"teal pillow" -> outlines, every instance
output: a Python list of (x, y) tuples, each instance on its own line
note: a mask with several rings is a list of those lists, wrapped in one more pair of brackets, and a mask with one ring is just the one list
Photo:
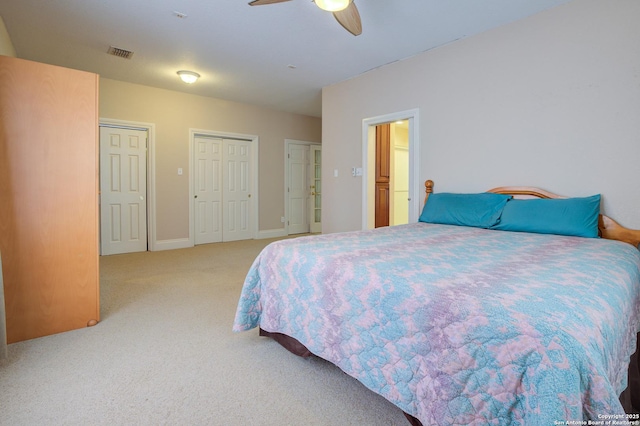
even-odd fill
[(488, 228), (496, 224), (507, 201), (512, 198), (510, 195), (487, 193), (469, 194), (438, 193), (430, 195), (424, 207), (421, 215), (419, 219), (420, 222)]
[(510, 200), (503, 210), (499, 223), (491, 228), (495, 229), (509, 231), (564, 235), (594, 238), (598, 237), (598, 221), (601, 197), (600, 194), (589, 197), (560, 199), (528, 199), (524, 200), (514, 199)]

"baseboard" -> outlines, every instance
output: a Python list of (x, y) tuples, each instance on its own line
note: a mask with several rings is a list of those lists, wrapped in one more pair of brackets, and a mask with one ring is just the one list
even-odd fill
[(162, 240), (157, 240), (154, 246), (153, 251), (157, 251), (179, 249), (193, 247), (193, 243), (191, 242), (189, 238), (180, 238), (182, 239)]
[(286, 237), (287, 235), (286, 230), (283, 228), (279, 229), (265, 230), (258, 231), (257, 236), (256, 234), (256, 239), (264, 239), (275, 238)]
[[(157, 251), (178, 249), (194, 247), (193, 243), (190, 239), (186, 238), (180, 238), (182, 239), (162, 240), (156, 241), (155, 245), (151, 251)], [(287, 235), (286, 230), (284, 228), (280, 229), (264, 230), (258, 232), (255, 239), (265, 239), (286, 237)]]

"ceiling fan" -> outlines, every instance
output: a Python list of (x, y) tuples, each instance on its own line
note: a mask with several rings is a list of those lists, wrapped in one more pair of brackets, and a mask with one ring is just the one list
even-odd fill
[[(348, 31), (355, 36), (362, 34), (362, 26), (360, 16), (357, 8), (353, 0), (314, 0), (314, 3), (320, 8), (332, 12), (336, 20)], [(292, 0), (254, 0), (248, 3), (252, 6), (264, 5), (284, 2)]]

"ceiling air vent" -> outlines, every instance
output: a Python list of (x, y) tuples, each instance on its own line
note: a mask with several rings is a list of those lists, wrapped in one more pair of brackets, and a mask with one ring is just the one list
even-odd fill
[(108, 52), (109, 54), (120, 57), (125, 59), (129, 59), (133, 56), (133, 52), (123, 49), (112, 46), (110, 46)]

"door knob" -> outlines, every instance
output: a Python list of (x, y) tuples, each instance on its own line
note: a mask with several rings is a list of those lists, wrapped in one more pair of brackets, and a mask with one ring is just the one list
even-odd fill
[(198, 195), (195, 195), (194, 198), (198, 198)]

